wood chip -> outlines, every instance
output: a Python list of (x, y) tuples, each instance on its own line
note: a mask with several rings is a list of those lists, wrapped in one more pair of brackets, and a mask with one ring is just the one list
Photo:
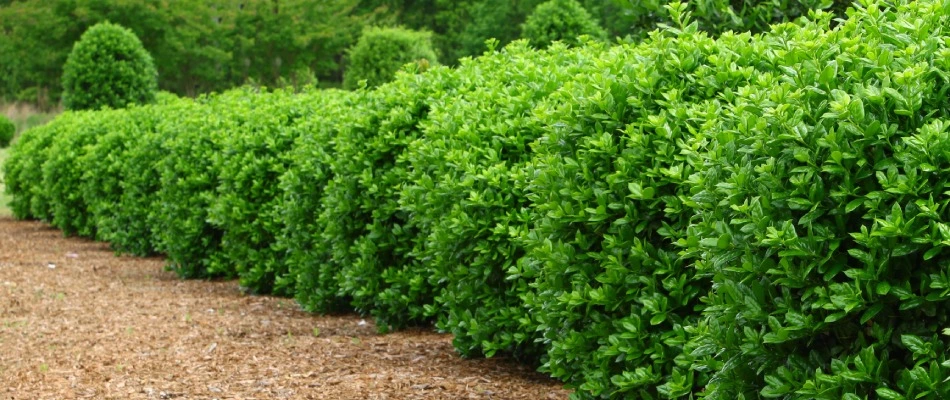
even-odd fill
[(61, 233), (38, 222), (20, 222), (0, 216), (0, 399), (88, 398), (93, 399), (411, 399), (565, 399), (570, 395), (559, 384), (522, 366), (501, 359), (463, 360), (454, 352), (451, 336), (420, 329), (377, 336), (373, 323), (358, 316), (317, 316), (300, 311), (289, 299), (249, 296), (241, 292), (236, 282), (208, 281), (182, 281), (166, 270), (161, 258), (116, 257), (106, 244), (75, 238), (63, 238)]

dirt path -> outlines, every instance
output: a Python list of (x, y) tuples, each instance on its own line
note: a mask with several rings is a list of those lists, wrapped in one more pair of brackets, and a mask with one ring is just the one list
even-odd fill
[(378, 336), (372, 324), (356, 316), (322, 317), (300, 312), (292, 300), (242, 295), (234, 282), (181, 281), (162, 269), (162, 260), (115, 257), (105, 244), (62, 238), (60, 232), (35, 222), (19, 222), (0, 216), (0, 399), (283, 399), (563, 399), (569, 394), (554, 383), (525, 368), (499, 360), (461, 360), (453, 351), (450, 337), (420, 330)]

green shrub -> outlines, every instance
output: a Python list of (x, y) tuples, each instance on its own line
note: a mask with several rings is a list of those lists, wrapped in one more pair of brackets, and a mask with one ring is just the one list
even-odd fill
[(223, 143), (227, 137), (240, 134), (246, 118), (251, 112), (253, 93), (242, 89), (218, 95), (199, 98), (191, 111), (182, 113), (162, 123), (160, 133), (167, 136), (161, 157), (155, 164), (159, 177), (158, 191), (154, 194), (156, 205), (148, 217), (148, 223), (154, 233), (156, 250), (166, 254), (169, 267), (181, 276), (189, 278), (215, 276), (236, 277), (236, 271), (227, 262), (221, 248), (222, 230), (209, 222), (209, 210), (217, 195), (216, 191), (220, 172), (215, 166), (214, 160), (223, 150)]
[(512, 240), (512, 233), (524, 230), (531, 216), (527, 209), (528, 201), (521, 188), (525, 179), (522, 170), (531, 157), (531, 143), (548, 132), (545, 122), (547, 110), (540, 106), (547, 97), (605, 52), (601, 45), (569, 51), (564, 44), (556, 44), (546, 51), (532, 51), (525, 41), (518, 41), (501, 51), (473, 60), (464, 60), (457, 72), (462, 90), (452, 96), (439, 98), (431, 104), (432, 110), (423, 125), (425, 136), (411, 144), (405, 156), (411, 166), (407, 184), (403, 185), (400, 204), (419, 231), (411, 254), (417, 266), (413, 274), (423, 277), (438, 295), (430, 307), (439, 329), (453, 333), (455, 346), (464, 356), (493, 355), (498, 351), (534, 359), (542, 352), (537, 343), (520, 298), (527, 289), (527, 280), (506, 278), (506, 271), (517, 263), (524, 253), (520, 244)]
[(808, 16), (811, 11), (823, 10), (835, 12), (839, 16), (844, 16), (844, 10), (854, 2), (850, 0), (792, 0), (770, 1), (749, 1), (737, 2), (726, 0), (701, 0), (689, 2), (689, 9), (692, 18), (699, 25), (699, 29), (716, 35), (730, 31), (739, 32), (767, 32), (772, 24), (794, 21), (799, 18)]
[(253, 293), (269, 293), (274, 290), (276, 261), (270, 247), (274, 226), (279, 226), (280, 219), (271, 214), (270, 203), (276, 200), (276, 181), (283, 169), (279, 156), (293, 141), (295, 132), (286, 128), (306, 113), (314, 112), (298, 102), (288, 91), (278, 91), (274, 93), (247, 94), (238, 99), (240, 103), (249, 103), (239, 116), (225, 115), (228, 125), (237, 118), (240, 122), (231, 132), (222, 126), (219, 149), (212, 153), (210, 170), (215, 172), (215, 193), (207, 205), (207, 220), (216, 229), (221, 231), (220, 248), (222, 268), (228, 268), (227, 273), (239, 275), (242, 286), (249, 288)]
[(693, 174), (706, 148), (689, 140), (720, 112), (718, 97), (747, 85), (756, 77), (756, 68), (767, 69), (749, 35), (726, 34), (716, 41), (681, 22), (675, 36), (669, 31), (655, 35), (642, 45), (618, 47), (591, 62), (588, 69), (551, 97), (549, 111), (542, 116), (550, 132), (536, 143), (536, 156), (524, 174), (531, 178), (526, 189), (535, 215), (532, 229), (520, 235), (529, 253), (509, 274), (508, 279), (529, 279), (532, 290), (521, 295), (548, 354), (542, 370), (578, 389), (577, 398), (677, 397), (689, 394), (708, 380), (706, 373), (689, 369), (690, 356), (682, 351), (690, 328), (701, 318), (702, 296), (710, 289), (708, 279), (691, 268), (691, 254), (683, 248), (694, 213), (689, 204)]
[(31, 129), (23, 133), (10, 150), (10, 154), (3, 166), (5, 191), (12, 196), (9, 205), (15, 217), (21, 219), (28, 219), (49, 220), (49, 209), (42, 183), (43, 179), (43, 165), (46, 161), (52, 141), (61, 131), (71, 126), (75, 114), (66, 112), (48, 124)]
[(950, 234), (945, 196), (948, 167), (948, 104), (950, 52), (946, 44), (950, 14), (946, 1), (900, 2), (889, 12), (873, 1), (829, 33), (810, 25), (782, 25), (758, 41), (769, 64), (781, 66), (775, 72), (758, 74), (754, 84), (729, 94), (715, 123), (693, 139), (715, 145), (695, 178), (702, 186), (692, 195), (699, 208), (695, 226), (701, 258), (695, 268), (713, 280), (713, 290), (707, 297), (706, 321), (694, 328), (698, 335), (690, 353), (710, 359), (695, 366), (714, 373), (705, 393), (713, 399), (757, 396), (787, 398), (898, 398), (946, 398), (950, 393), (946, 378), (950, 371), (950, 340), (945, 333), (950, 305), (946, 242)]
[[(691, 18), (697, 25), (699, 29), (715, 36), (731, 31), (759, 33), (768, 31), (772, 24), (794, 21), (799, 18), (808, 16), (811, 11), (823, 10), (834, 13), (838, 17), (845, 17), (845, 10), (855, 1), (849, 0), (793, 0), (759, 1), (701, 0), (686, 1)], [(641, 1), (627, 0), (613, 1), (593, 0), (579, 0), (588, 11), (600, 20), (600, 24), (608, 31), (610, 37), (620, 37), (632, 42), (641, 40), (649, 36), (650, 32), (673, 22), (665, 6), (669, 2), (661, 1)]]
[(528, 16), (522, 27), (522, 38), (528, 39), (532, 45), (543, 48), (556, 41), (560, 41), (570, 45), (576, 45), (580, 43), (578, 38), (583, 35), (602, 40), (606, 38), (606, 33), (591, 16), (583, 6), (575, 0), (550, 0), (537, 6), (535, 10)]
[(16, 128), (15, 124), (11, 121), (4, 115), (0, 115), (0, 148), (5, 148), (9, 146), (16, 132)]
[(333, 175), (324, 192), (319, 219), (321, 237), (313, 252), (330, 257), (325, 261), (315, 261), (321, 270), (306, 273), (316, 276), (336, 276), (339, 281), (339, 295), (351, 298), (353, 307), (360, 312), (374, 315), (381, 330), (426, 322), (429, 318), (423, 308), (434, 296), (424, 277), (409, 267), (412, 240), (417, 236), (410, 215), (398, 209), (398, 188), (406, 181), (409, 165), (402, 157), (408, 144), (422, 135), (419, 125), (427, 117), (432, 99), (451, 95), (456, 90), (456, 76), (452, 70), (440, 66), (425, 74), (402, 74), (394, 81), (366, 94), (360, 103), (348, 111), (353, 116), (344, 116), (337, 130), (330, 169)]
[(323, 208), (324, 193), (333, 177), (330, 165), (336, 158), (335, 147), (341, 126), (347, 126), (360, 117), (360, 106), (368, 93), (364, 91), (357, 91), (348, 96), (333, 107), (324, 116), (302, 120), (296, 128), (301, 131), (287, 156), (289, 163), (279, 180), (280, 198), (275, 211), (282, 219), (282, 227), (276, 239), (278, 248), (286, 251), (286, 265), (289, 270), (288, 277), (294, 281), (295, 299), (306, 309), (312, 312), (328, 313), (350, 310), (350, 298), (340, 293), (339, 268), (331, 267), (328, 247), (323, 242), (324, 225), (319, 218)]
[(280, 246), (277, 239), (286, 224), (307, 223), (311, 221), (288, 220), (280, 207), (283, 196), (280, 190), (280, 179), (291, 163), (290, 152), (300, 135), (311, 137), (317, 135), (310, 129), (319, 129), (341, 113), (352, 93), (340, 91), (318, 91), (295, 94), (286, 90), (257, 95), (249, 99), (254, 105), (239, 133), (224, 138), (221, 151), (214, 156), (214, 170), (219, 171), (217, 193), (209, 208), (209, 221), (223, 232), (221, 247), (226, 263), (235, 270), (240, 278), (241, 285), (256, 293), (294, 294), (296, 279), (290, 272), (285, 255), (287, 249)]
[(117, 111), (110, 110), (101, 112), (75, 112), (73, 125), (58, 133), (50, 145), (48, 156), (42, 165), (43, 187), (50, 209), (50, 223), (68, 235), (77, 235), (91, 237), (95, 235), (94, 221), (90, 216), (89, 204), (85, 200), (82, 189), (84, 170), (80, 161), (87, 151), (104, 135), (112, 129), (116, 129), (115, 120), (120, 118)]
[(111, 128), (108, 133), (100, 137), (97, 143), (85, 153), (80, 163), (84, 172), (83, 197), (95, 222), (96, 239), (109, 242), (117, 252), (143, 256), (156, 254), (155, 233), (147, 220), (157, 205), (156, 198), (160, 176), (157, 164), (165, 154), (166, 132), (159, 132), (164, 121), (174, 121), (195, 108), (191, 101), (159, 96), (158, 105), (128, 108), (126, 112), (114, 113), (110, 122)]
[(360, 39), (348, 52), (348, 63), (345, 71), (343, 84), (345, 88), (352, 89), (358, 88), (361, 81), (366, 81), (367, 87), (372, 88), (393, 80), (396, 74), (405, 64), (418, 63), (417, 69), (423, 71), (429, 66), (436, 66), (438, 60), (431, 43), (431, 33), (415, 31), (401, 28), (369, 28), (364, 31)]
[(47, 125), (24, 132), (3, 168), (17, 217), (50, 220), (65, 230), (118, 241), (117, 248), (161, 251), (183, 276), (238, 275), (252, 290), (293, 294), (311, 311), (334, 311), (349, 306), (376, 317), (382, 330), (436, 320), (466, 355), (502, 351), (541, 357), (542, 369), (577, 389), (574, 398), (945, 398), (950, 364), (948, 324), (950, 216), (945, 196), (950, 170), (950, 58), (947, 2), (923, 0), (860, 6), (831, 30), (832, 14), (813, 13), (810, 20), (778, 25), (764, 35), (726, 33), (713, 40), (684, 18), (685, 4), (670, 5), (671, 25), (637, 46), (555, 45), (544, 51), (529, 51), (523, 42), (450, 70), (440, 66), (424, 74), (403, 74), (374, 90), (289, 94), (239, 90), (220, 95), (115, 111), (67, 112)]
[(63, 102), (66, 108), (72, 110), (99, 109), (104, 107), (123, 108), (130, 104), (142, 104), (154, 101), (157, 89), (157, 73), (150, 56), (134, 33), (127, 29), (111, 23), (100, 23), (89, 28), (75, 44), (63, 68)]

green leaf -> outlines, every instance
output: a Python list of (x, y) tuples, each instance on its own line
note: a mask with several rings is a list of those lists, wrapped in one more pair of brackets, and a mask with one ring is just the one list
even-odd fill
[(929, 352), (924, 341), (918, 337), (914, 335), (901, 335), (901, 343), (916, 354), (925, 354)]
[(837, 72), (837, 65), (833, 64), (829, 64), (823, 69), (819, 78), (819, 83), (823, 85), (828, 86), (833, 82), (836, 76)]
[(867, 266), (871, 266), (875, 265), (873, 256), (867, 252), (856, 248), (848, 249), (848, 254), (860, 261)]
[(847, 316), (847, 312), (838, 312), (828, 315), (824, 320), (824, 322), (829, 323), (833, 323)]
[(937, 246), (930, 249), (923, 255), (923, 259), (926, 260), (930, 260), (937, 256), (941, 252), (942, 248), (941, 246)]
[(891, 389), (885, 387), (881, 387), (876, 389), (876, 393), (883, 399), (890, 400), (905, 400), (905, 397), (899, 393)]
[(875, 290), (878, 295), (883, 296), (887, 295), (890, 291), (891, 287), (890, 283), (881, 281), (877, 284)]
[(730, 237), (732, 236), (727, 233), (722, 235), (718, 238), (716, 246), (720, 249), (724, 250), (730, 248), (732, 238)]
[(654, 198), (656, 191), (653, 187), (647, 187), (643, 189), (642, 196), (643, 200), (649, 200)]

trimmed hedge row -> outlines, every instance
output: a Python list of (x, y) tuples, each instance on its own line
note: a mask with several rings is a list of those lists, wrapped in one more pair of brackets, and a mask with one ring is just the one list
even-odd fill
[(50, 221), (70, 234), (95, 235), (125, 252), (167, 254), (170, 266), (184, 276), (237, 276), (251, 292), (293, 295), (308, 311), (331, 312), (353, 309), (376, 317), (381, 331), (428, 323), (455, 334), (455, 345), (465, 356), (515, 354), (577, 389), (577, 398), (938, 398), (950, 396), (950, 341), (945, 333), (950, 282), (946, 268), (950, 213), (944, 195), (950, 163), (950, 50), (947, 46), (950, 4), (923, 0), (887, 6), (867, 1), (832, 29), (832, 14), (824, 13), (756, 35), (727, 33), (714, 40), (687, 19), (683, 5), (668, 6), (673, 24), (637, 46), (561, 45), (537, 52), (522, 41), (451, 69), (437, 66), (422, 74), (404, 74), (374, 90), (258, 93), (244, 89), (193, 101), (163, 97), (158, 104), (115, 111), (71, 112), (20, 137), (4, 169), (16, 216)]

